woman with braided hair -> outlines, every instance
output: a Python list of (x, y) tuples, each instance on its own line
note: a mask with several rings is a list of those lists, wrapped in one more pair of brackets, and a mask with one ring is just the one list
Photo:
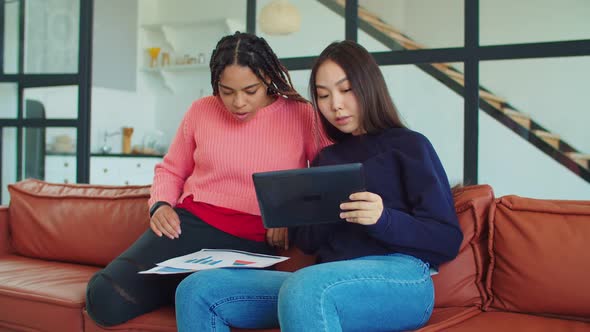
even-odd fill
[(119, 324), (165, 305), (173, 304), (176, 286), (187, 275), (166, 275), (138, 274), (139, 271), (150, 269), (157, 263), (173, 257), (188, 254), (204, 248), (220, 248), (272, 254), (275, 247), (288, 248), (287, 229), (264, 229), (251, 178), (253, 172), (305, 167), (328, 141), (321, 133), (314, 136), (316, 119), (312, 106), (294, 90), (289, 74), (265, 40), (252, 34), (237, 32), (220, 39), (212, 55), (210, 65), (213, 95), (196, 100), (187, 111), (163, 161), (156, 166), (149, 204), (150, 209), (150, 228), (129, 248), (102, 270), (96, 273), (88, 283), (86, 306), (89, 316), (100, 325), (109, 326)]

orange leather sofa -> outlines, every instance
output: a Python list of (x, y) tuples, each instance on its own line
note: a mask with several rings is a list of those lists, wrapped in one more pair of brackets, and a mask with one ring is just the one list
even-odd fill
[[(511, 196), (494, 198), (491, 186), (467, 186), (455, 194), (455, 204), (464, 236), (460, 253), (456, 259), (442, 266), (438, 275), (434, 276), (436, 296), (434, 312), (428, 324), (421, 331), (590, 331), (590, 201), (568, 201), (540, 200)], [(11, 205), (0, 207), (0, 331), (176, 331), (173, 308), (163, 308), (115, 327), (100, 328), (85, 313), (85, 286), (91, 275), (120, 253), (148, 228), (147, 200), (150, 192), (147, 186), (108, 187), (102, 186), (51, 184), (35, 180), (26, 180), (10, 186)], [(312, 257), (291, 250), (284, 253), (293, 257), (280, 265), (278, 269), (291, 271), (314, 262)]]

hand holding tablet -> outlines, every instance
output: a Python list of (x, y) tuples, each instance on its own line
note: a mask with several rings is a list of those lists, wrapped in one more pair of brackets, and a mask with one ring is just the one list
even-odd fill
[(361, 163), (338, 165), (256, 173), (253, 174), (253, 179), (264, 225), (268, 228), (287, 227), (345, 221), (340, 217), (341, 209), (341, 203), (350, 201), (349, 196), (354, 193), (365, 191), (365, 185)]

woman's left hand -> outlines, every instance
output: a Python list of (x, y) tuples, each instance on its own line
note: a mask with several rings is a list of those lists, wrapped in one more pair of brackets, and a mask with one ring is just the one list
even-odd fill
[(352, 201), (340, 204), (340, 209), (343, 211), (339, 214), (341, 219), (346, 219), (347, 222), (356, 223), (364, 225), (371, 225), (376, 224), (383, 212), (383, 205), (381, 197), (379, 195), (369, 192), (360, 192), (349, 195), (349, 199)]
[(269, 245), (274, 247), (281, 248), (285, 250), (289, 249), (289, 243), (288, 228), (268, 228), (266, 234), (266, 240)]

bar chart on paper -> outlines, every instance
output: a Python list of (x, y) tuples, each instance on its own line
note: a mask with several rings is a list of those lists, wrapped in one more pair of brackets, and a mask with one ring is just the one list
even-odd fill
[(138, 272), (144, 274), (160, 274), (189, 273), (197, 271), (218, 268), (230, 267), (235, 268), (262, 268), (270, 266), (288, 259), (288, 257), (268, 255), (228, 249), (203, 249), (194, 253), (177, 257), (158, 263), (156, 267), (149, 270)]
[(200, 264), (211, 265), (215, 265), (219, 263), (223, 262), (223, 260), (213, 260), (211, 255), (206, 257), (197, 259), (190, 259), (185, 261), (185, 263)]

